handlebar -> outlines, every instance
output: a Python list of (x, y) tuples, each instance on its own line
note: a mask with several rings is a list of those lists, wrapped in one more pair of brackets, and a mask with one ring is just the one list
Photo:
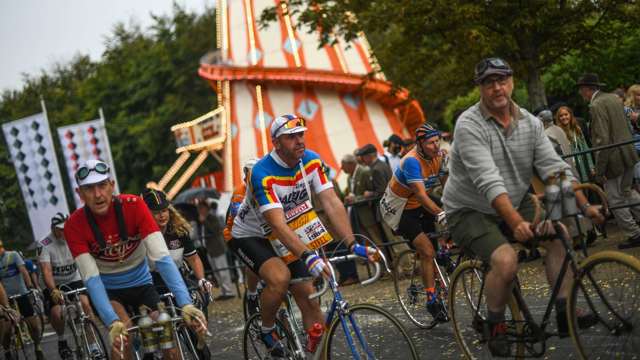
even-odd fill
[(82, 287), (74, 290), (64, 291), (62, 291), (62, 292), (65, 297), (69, 297), (73, 295), (78, 294), (82, 292), (86, 292), (86, 287)]

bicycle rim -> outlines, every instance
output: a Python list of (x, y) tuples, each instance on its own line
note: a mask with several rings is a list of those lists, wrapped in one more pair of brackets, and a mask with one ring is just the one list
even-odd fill
[[(84, 344), (83, 348), (88, 358), (95, 360), (98, 359), (106, 359), (108, 355), (104, 341), (99, 330), (94, 322), (90, 319), (84, 319), (84, 329), (82, 332), (82, 339)], [(92, 338), (100, 353), (92, 354), (90, 345), (92, 341), (91, 338)]]
[[(261, 326), (262, 323), (260, 314), (253, 314), (246, 323), (243, 335), (243, 351), (245, 359), (269, 359), (271, 358), (267, 351), (266, 347), (260, 338)], [(286, 355), (285, 359), (296, 359), (296, 346), (293, 337), (288, 330), (279, 319), (276, 319), (276, 332), (285, 346)]]
[[(391, 359), (419, 359), (415, 347), (399, 320), (382, 308), (368, 304), (358, 304), (350, 307), (348, 316), (344, 317), (345, 323), (337, 315), (330, 325), (323, 349), (327, 359), (346, 359), (353, 358), (352, 348), (347, 339), (348, 333), (353, 340), (353, 345), (360, 358)], [(348, 330), (345, 333), (345, 324)]]
[[(587, 258), (582, 265), (582, 271), (572, 287), (568, 304), (568, 318), (570, 334), (581, 357), (594, 359), (603, 358), (636, 358), (640, 352), (640, 261), (632, 256), (622, 253), (613, 251), (603, 251)], [(585, 322), (580, 326), (577, 311), (593, 313), (598, 321), (592, 326), (585, 328)]]
[[(449, 291), (449, 313), (457, 343), (467, 359), (488, 359), (493, 358), (488, 348), (487, 343), (485, 325), (487, 318), (485, 293), (487, 289), (481, 289), (483, 280), (482, 263), (478, 260), (468, 260), (458, 266), (452, 276)], [(508, 333), (518, 336), (522, 334), (522, 317), (514, 298), (511, 294), (505, 313), (505, 319), (508, 325)], [(517, 358), (522, 358), (524, 354), (524, 346), (522, 342), (512, 344), (511, 353)]]
[(426, 293), (421, 278), (421, 271), (416, 253), (412, 250), (406, 250), (398, 256), (394, 269), (394, 289), (398, 300), (404, 312), (413, 324), (420, 328), (426, 329), (430, 329), (436, 324), (432, 319), (425, 306), (426, 302)]

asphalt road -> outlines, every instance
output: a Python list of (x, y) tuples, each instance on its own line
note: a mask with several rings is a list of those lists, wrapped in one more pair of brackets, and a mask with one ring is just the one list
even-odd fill
[[(422, 330), (413, 325), (404, 314), (395, 297), (392, 280), (388, 277), (366, 287), (357, 284), (343, 288), (343, 295), (351, 304), (362, 303), (372, 303), (380, 306), (394, 314), (401, 322), (414, 342), (421, 358), (426, 359), (457, 359), (462, 357), (454, 338), (452, 327), (450, 323), (441, 324), (430, 330)], [(240, 298), (216, 302), (210, 306), (210, 317), (209, 328), (213, 336), (207, 340), (214, 359), (243, 359), (242, 344), (243, 323)], [(545, 281), (542, 260), (538, 260), (521, 265), (519, 274), (523, 285), (523, 293), (535, 319), (541, 319), (550, 291)], [(572, 359), (577, 357), (571, 338), (559, 339), (554, 337), (547, 341), (544, 359)], [(47, 359), (57, 359), (56, 336), (47, 325), (43, 345)], [(621, 236), (611, 233), (608, 239), (598, 239), (593, 247), (589, 249), (590, 254), (605, 249), (614, 249), (616, 244), (621, 241)], [(640, 258), (640, 248), (624, 251)], [(555, 329), (555, 319), (551, 326)]]

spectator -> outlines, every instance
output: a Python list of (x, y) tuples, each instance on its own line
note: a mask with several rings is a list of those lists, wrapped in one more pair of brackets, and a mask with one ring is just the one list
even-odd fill
[[(596, 74), (584, 74), (577, 82), (578, 90), (583, 99), (590, 104), (592, 146), (597, 147), (631, 140), (632, 136), (626, 121), (623, 105), (615, 95), (601, 91), (602, 84)], [(631, 191), (634, 165), (639, 161), (638, 156), (632, 144), (621, 146), (596, 152), (596, 176), (604, 185), (604, 189), (610, 206), (626, 205), (640, 202), (640, 194)], [(620, 227), (629, 238), (617, 246), (622, 249), (640, 246), (640, 227), (636, 221), (640, 218), (640, 207), (624, 207), (612, 211)]]
[[(636, 141), (634, 144), (638, 154), (640, 154), (640, 84), (635, 84), (628, 88), (624, 105), (625, 114), (631, 127), (633, 136)], [(640, 192), (640, 163), (637, 163), (634, 168), (634, 180), (636, 191)]]
[(206, 200), (202, 200), (197, 203), (198, 216), (196, 233), (201, 242), (205, 244), (210, 265), (217, 283), (222, 293), (215, 300), (227, 300), (234, 297), (233, 287), (226, 254), (226, 248), (223, 239), (223, 228), (218, 218), (211, 212), (211, 208), (209, 204)]
[[(562, 105), (557, 109), (555, 116), (555, 124), (562, 129), (570, 143), (570, 153), (580, 152), (589, 149), (583, 133), (576, 120), (571, 109), (567, 106)], [(595, 173), (595, 169), (591, 152), (586, 154), (575, 156), (575, 168), (581, 182), (589, 182), (593, 180)]]
[(383, 143), (386, 149), (380, 157), (380, 159), (387, 163), (390, 167), (393, 173), (399, 165), (401, 158), (401, 153), (403, 148), (404, 142), (397, 134), (393, 134)]

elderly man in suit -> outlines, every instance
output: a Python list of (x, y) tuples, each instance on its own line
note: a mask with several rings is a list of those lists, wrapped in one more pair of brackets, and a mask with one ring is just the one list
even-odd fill
[[(616, 95), (600, 90), (603, 85), (596, 74), (584, 74), (577, 82), (578, 90), (583, 99), (589, 103), (591, 122), (591, 134), (592, 146), (595, 147), (627, 141), (632, 139), (632, 134), (627, 124), (622, 103)], [(639, 158), (632, 143), (596, 152), (596, 175), (603, 184), (610, 206), (626, 205), (640, 202), (640, 195), (631, 190), (633, 178), (633, 169)], [(617, 246), (621, 249), (640, 246), (640, 227), (637, 222), (640, 217), (640, 207), (627, 207), (612, 211), (618, 223), (628, 239)]]

